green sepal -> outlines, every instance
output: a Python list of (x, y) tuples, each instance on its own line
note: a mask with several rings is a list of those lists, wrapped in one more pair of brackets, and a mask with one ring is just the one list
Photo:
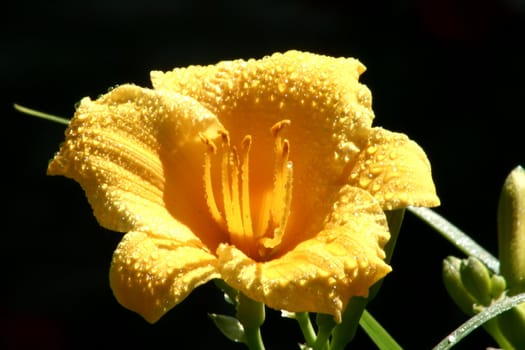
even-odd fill
[(224, 335), (229, 339), (235, 342), (246, 343), (245, 333), (244, 328), (241, 323), (237, 318), (225, 315), (217, 314), (208, 314), (208, 315), (220, 331)]
[(460, 268), (461, 264), (461, 259), (453, 256), (449, 256), (443, 260), (442, 279), (445, 287), (449, 295), (459, 308), (465, 313), (471, 317), (474, 313), (473, 305), (477, 302), (465, 288), (461, 280)]

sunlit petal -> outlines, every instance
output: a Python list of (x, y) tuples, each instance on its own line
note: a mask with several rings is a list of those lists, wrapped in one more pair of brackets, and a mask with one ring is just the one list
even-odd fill
[(113, 292), (120, 303), (127, 308), (138, 313), (150, 322), (155, 322), (164, 314), (181, 301), (195, 288), (218, 276), (215, 269), (216, 258), (200, 246), (200, 242), (181, 242), (171, 239), (156, 238), (149, 234), (141, 232), (129, 232), (124, 237), (114, 253), (110, 274), (110, 281)]
[[(193, 97), (215, 113), (230, 134), (232, 143), (238, 145), (246, 134), (253, 135), (252, 158), (257, 160), (252, 163), (250, 173), (258, 175), (250, 180), (255, 191), (267, 188), (272, 181), (273, 154), (271, 150), (273, 143), (270, 127), (283, 119), (290, 120), (290, 126), (285, 128), (282, 133), (290, 142), (290, 157), (294, 169), (292, 206), (294, 210), (290, 213), (289, 226), (295, 229), (283, 241), (296, 241), (297, 235), (308, 237), (315, 234), (314, 230), (330, 209), (331, 202), (318, 199), (332, 197), (339, 189), (342, 174), (348, 162), (352, 161), (365, 146), (374, 116), (371, 106), (371, 94), (368, 88), (359, 82), (359, 77), (365, 70), (364, 64), (353, 58), (338, 58), (297, 51), (288, 51), (284, 53), (277, 53), (259, 60), (246, 60), (223, 61), (215, 65), (178, 68), (168, 72), (155, 71), (151, 73), (152, 82), (155, 89), (172, 91)], [(254, 193), (253, 198), (263, 198), (264, 193)]]
[(84, 97), (66, 133), (66, 140), (49, 166), (48, 173), (52, 175), (64, 175), (72, 178), (81, 184), (100, 223), (108, 229), (125, 232), (139, 227), (150, 232), (175, 235), (178, 240), (194, 239), (195, 234), (180, 224), (202, 223), (202, 219), (186, 214), (197, 211), (207, 211), (203, 197), (193, 195), (202, 190), (202, 184), (195, 180), (195, 174), (200, 173), (202, 166), (202, 145), (199, 134), (214, 134), (220, 124), (214, 116), (193, 99), (173, 93), (150, 90), (131, 85), (123, 85), (94, 101)]
[(366, 190), (373, 194), (384, 210), (390, 210), (405, 207), (412, 205), (430, 207), (436, 206), (440, 203), (432, 180), (430, 164), (424, 151), (404, 134), (391, 132), (381, 128), (372, 128), (369, 140), (364, 150), (359, 155), (348, 178), (348, 183)]

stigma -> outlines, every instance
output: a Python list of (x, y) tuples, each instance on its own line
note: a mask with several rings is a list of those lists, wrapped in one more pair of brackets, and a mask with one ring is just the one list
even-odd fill
[[(259, 174), (250, 174), (250, 153), (253, 140), (251, 135), (245, 135), (238, 147), (232, 145), (229, 133), (225, 130), (218, 131), (217, 143), (201, 134), (201, 140), (205, 145), (203, 181), (206, 202), (210, 215), (220, 228), (228, 233), (230, 243), (255, 260), (264, 260), (276, 253), (284, 235), (289, 218), (292, 197), (293, 163), (289, 160), (290, 150), (290, 142), (281, 136), (284, 128), (290, 125), (290, 120), (280, 120), (269, 129), (273, 139), (273, 169), (269, 169), (272, 173), (272, 185), (262, 191), (263, 196), (255, 206), (251, 194), (255, 192), (250, 186), (250, 176), (255, 176)], [(221, 169), (212, 169), (218, 165)]]

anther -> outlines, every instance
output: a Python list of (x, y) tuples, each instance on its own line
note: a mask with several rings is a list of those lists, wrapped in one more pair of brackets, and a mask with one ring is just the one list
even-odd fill
[(211, 154), (215, 154), (217, 150), (216, 146), (213, 142), (203, 135), (199, 135), (202, 142), (207, 146), (207, 150), (204, 154), (204, 172), (203, 176), (204, 184), (205, 196), (206, 202), (213, 219), (223, 228), (227, 227), (226, 226), (224, 219), (219, 210), (217, 204), (213, 191), (211, 169)]
[(199, 133), (199, 137), (202, 143), (203, 142), (208, 148), (208, 150), (206, 150), (212, 154), (215, 154), (217, 150), (217, 146), (211, 140), (205, 136), (203, 134)]
[(230, 140), (229, 133), (225, 130), (219, 130), (218, 132), (221, 137), (223, 144), (229, 146), (230, 144)]
[(289, 126), (291, 123), (291, 121), (287, 119), (284, 119), (274, 124), (270, 129), (273, 136), (276, 137), (279, 133), (285, 126)]

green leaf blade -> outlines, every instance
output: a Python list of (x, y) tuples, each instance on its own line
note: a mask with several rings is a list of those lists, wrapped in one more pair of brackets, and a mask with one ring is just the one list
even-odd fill
[(359, 324), (380, 350), (402, 350), (402, 348), (392, 337), (377, 321), (369, 312), (365, 309), (360, 319)]

